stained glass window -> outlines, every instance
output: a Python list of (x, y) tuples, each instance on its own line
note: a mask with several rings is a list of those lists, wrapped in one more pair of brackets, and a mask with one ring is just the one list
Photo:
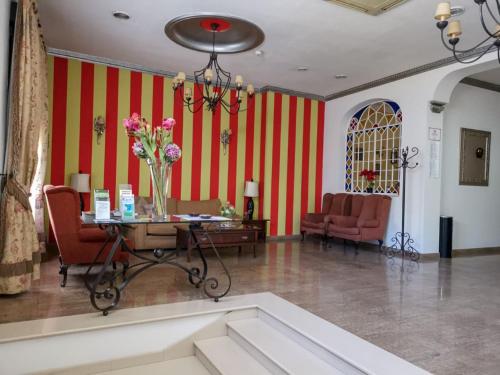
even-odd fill
[(357, 193), (370, 192), (369, 184), (365, 177), (360, 176), (361, 171), (366, 170), (376, 171), (377, 175), (372, 189), (373, 193), (399, 194), (399, 171), (394, 161), (399, 152), (402, 126), (402, 113), (397, 103), (390, 101), (383, 101), (371, 104), (359, 110), (351, 119), (348, 127), (346, 144), (345, 191)]

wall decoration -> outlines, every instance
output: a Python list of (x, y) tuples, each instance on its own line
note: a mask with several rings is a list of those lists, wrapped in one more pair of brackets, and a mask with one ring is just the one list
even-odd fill
[(459, 185), (485, 186), (489, 186), (489, 163), (490, 155), (491, 133), (492, 132), (465, 128), (461, 128), (460, 166), (459, 181)]
[[(214, 112), (200, 111), (193, 114), (184, 106), (181, 98), (173, 93), (171, 78), (76, 60), (49, 56), (49, 92), (50, 140), (46, 182), (56, 185), (69, 184), (71, 174), (81, 171), (91, 174), (91, 188), (108, 188), (112, 207), (119, 204), (119, 184), (131, 184), (134, 195), (149, 196), (152, 192), (149, 168), (130, 152), (133, 144), (122, 127), (122, 121), (136, 111), (155, 124), (161, 124), (163, 118), (174, 117), (177, 123), (172, 132), (173, 142), (183, 149), (182, 159), (173, 165), (169, 196), (181, 199), (201, 199), (220, 198), (223, 203), (229, 201), (241, 216), (245, 210), (244, 183), (252, 179), (259, 181), (259, 198), (255, 203), (255, 217), (271, 219), (268, 233), (273, 236), (299, 234), (301, 216), (307, 212), (321, 211), (323, 158), (324, 102), (272, 92), (257, 93), (252, 97), (244, 96), (242, 104), (246, 111), (233, 116), (222, 110)], [(97, 135), (93, 130), (93, 119), (102, 114), (107, 128), (100, 141), (102, 146), (97, 146)], [(219, 135), (226, 129), (231, 130), (231, 140), (225, 157)], [(85, 209), (90, 210), (93, 202), (85, 195)], [(193, 82), (185, 81), (184, 87), (194, 89)], [(229, 95), (236, 95), (231, 89)]]

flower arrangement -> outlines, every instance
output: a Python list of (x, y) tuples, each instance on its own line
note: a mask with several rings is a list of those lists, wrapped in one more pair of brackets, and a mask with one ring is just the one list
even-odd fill
[(123, 120), (123, 125), (128, 136), (135, 139), (135, 141), (132, 146), (132, 151), (135, 156), (140, 159), (145, 159), (149, 167), (151, 176), (153, 191), (153, 212), (156, 216), (166, 218), (166, 206), (168, 187), (172, 165), (179, 160), (182, 154), (180, 147), (172, 142), (172, 131), (176, 123), (175, 119), (171, 118), (165, 118), (159, 126), (153, 126), (137, 113), (133, 113), (129, 118)]
[(375, 185), (375, 181), (379, 173), (374, 170), (364, 169), (360, 172), (359, 176), (361, 177), (365, 177), (366, 181), (368, 182), (368, 186), (367, 191), (372, 192)]
[(234, 206), (229, 203), (231, 202), (226, 202), (226, 205), (223, 205), (221, 208), (221, 215), (225, 217), (231, 218), (235, 216), (236, 215), (236, 211)]

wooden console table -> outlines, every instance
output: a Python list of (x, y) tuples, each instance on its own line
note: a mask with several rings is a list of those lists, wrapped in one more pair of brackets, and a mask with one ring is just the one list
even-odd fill
[[(222, 225), (213, 226), (212, 224), (209, 228), (203, 228), (191, 229), (184, 225), (176, 226), (177, 232), (176, 244), (178, 253), (182, 249), (187, 249), (187, 261), (191, 262), (191, 253), (197, 244), (203, 249), (215, 247), (217, 248), (226, 247), (238, 247), (240, 255), (242, 251), (242, 246), (252, 246), (254, 257), (256, 257), (256, 246), (259, 241), (259, 235), (262, 231), (261, 227), (258, 227), (251, 224), (247, 224), (243, 223), (233, 227), (225, 227)], [(196, 239), (193, 238), (193, 232), (194, 232)]]

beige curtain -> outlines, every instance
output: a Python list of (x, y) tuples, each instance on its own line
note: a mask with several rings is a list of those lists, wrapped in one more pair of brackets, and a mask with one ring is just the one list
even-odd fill
[(1, 196), (0, 209), (0, 294), (14, 294), (29, 290), (32, 280), (39, 278), (40, 254), (40, 246), (29, 200), (30, 192), (35, 176), (44, 174), (43, 165), (39, 164), (39, 149), (43, 150), (47, 140), (48, 115), (47, 58), (39, 21), (36, 0), (19, 0), (16, 24), (9, 110), (8, 145), (6, 164), (7, 182)]

